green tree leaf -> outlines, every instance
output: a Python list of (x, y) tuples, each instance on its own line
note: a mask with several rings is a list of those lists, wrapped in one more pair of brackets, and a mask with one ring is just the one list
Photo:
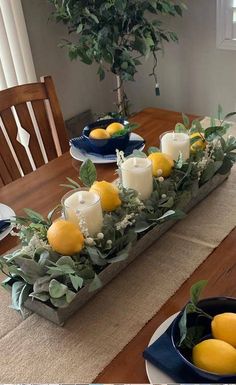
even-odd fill
[(200, 281), (199, 281), (192, 286), (190, 290), (191, 300), (193, 304), (197, 306), (198, 303), (201, 295), (208, 282), (207, 280), (202, 280)]
[(188, 328), (187, 327), (187, 315), (195, 311), (195, 307), (193, 304), (189, 303), (185, 306), (185, 307), (181, 317), (178, 325), (179, 327), (180, 335), (180, 339), (178, 345), (179, 346), (181, 346), (187, 335)]
[(98, 69), (97, 73), (99, 76), (100, 81), (104, 80), (105, 76), (105, 72), (102, 66), (99, 66)]

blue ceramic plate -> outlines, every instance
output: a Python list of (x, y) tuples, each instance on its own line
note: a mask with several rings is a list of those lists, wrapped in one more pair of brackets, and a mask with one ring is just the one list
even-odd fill
[[(184, 362), (186, 364), (196, 373), (202, 377), (206, 378), (206, 379), (220, 383), (231, 383), (232, 381), (236, 382), (236, 376), (228, 375), (219, 375), (214, 373), (208, 372), (197, 367), (191, 362), (191, 351), (181, 351), (177, 345), (178, 345), (180, 335), (178, 326), (183, 310), (178, 316), (177, 316), (172, 325), (171, 335), (172, 343), (176, 351)], [(228, 312), (236, 313), (236, 299), (228, 297), (216, 297), (214, 298), (209, 298), (201, 300), (198, 305), (199, 307), (212, 316), (223, 313)], [(211, 320), (203, 317), (199, 317), (199, 322), (205, 329), (205, 337), (211, 335)], [(189, 313), (187, 317), (188, 326), (190, 327), (194, 325), (197, 315), (193, 313)]]

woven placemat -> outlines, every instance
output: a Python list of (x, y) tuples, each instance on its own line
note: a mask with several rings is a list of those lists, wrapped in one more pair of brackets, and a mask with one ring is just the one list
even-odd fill
[(7, 308), (10, 300), (7, 292), (0, 288), (0, 383), (91, 383), (108, 364), (156, 313), (160, 308), (177, 290), (180, 286), (207, 257), (212, 251), (228, 234), (236, 225), (236, 169), (234, 168), (229, 179), (189, 213), (188, 217), (177, 224), (151, 247), (131, 264), (66, 323), (63, 329), (34, 314), (24, 321), (13, 311)]

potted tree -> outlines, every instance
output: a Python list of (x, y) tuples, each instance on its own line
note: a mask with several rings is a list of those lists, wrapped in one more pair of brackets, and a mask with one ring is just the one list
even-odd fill
[(157, 77), (157, 52), (163, 50), (163, 41), (178, 41), (176, 33), (165, 28), (163, 22), (159, 20), (159, 16), (181, 16), (185, 6), (181, 1), (165, 0), (149, 0), (145, 1), (135, 0), (109, 0), (105, 1), (99, 0), (48, 0), (53, 4), (54, 8), (52, 15), (57, 22), (63, 22), (67, 27), (70, 35), (74, 35), (72, 41), (64, 40), (61, 46), (67, 47), (70, 59), (73, 60), (78, 58), (83, 62), (90, 65), (94, 62), (98, 63), (98, 74), (101, 80), (103, 80), (107, 71), (112, 72), (116, 78), (117, 109), (120, 114), (127, 116), (129, 104), (124, 87), (124, 81), (133, 81), (138, 66), (142, 64), (141, 58), (147, 58), (151, 55), (154, 61), (152, 73), (149, 75), (154, 77), (156, 90), (156, 94), (159, 95), (159, 87)]

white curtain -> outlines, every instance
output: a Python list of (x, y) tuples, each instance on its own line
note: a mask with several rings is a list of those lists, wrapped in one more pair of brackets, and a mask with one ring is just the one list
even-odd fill
[(6, 88), (21, 84), (23, 84), (37, 81), (27, 31), (22, 7), (21, 0), (0, 0), (0, 90)]

